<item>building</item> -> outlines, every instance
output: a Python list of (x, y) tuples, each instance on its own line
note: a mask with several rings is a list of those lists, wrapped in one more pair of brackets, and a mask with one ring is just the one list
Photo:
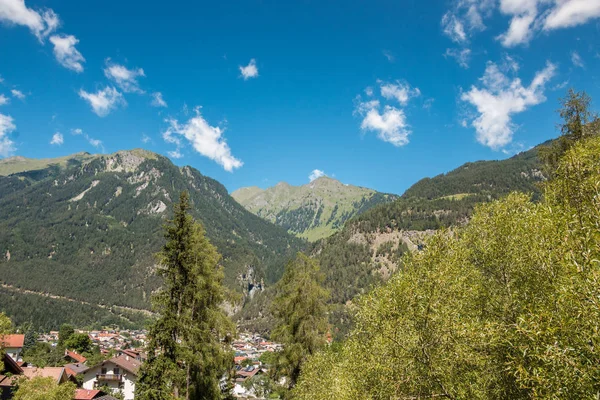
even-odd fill
[(10, 335), (5, 335), (0, 338), (0, 347), (14, 360), (18, 362), (22, 361), (22, 354), (24, 342), (24, 334), (8, 334)]
[(134, 399), (135, 387), (141, 362), (127, 355), (124, 354), (105, 361), (86, 370), (83, 374), (83, 388), (89, 390), (93, 390), (105, 385), (111, 389), (114, 393), (122, 392), (125, 400), (130, 400)]
[(12, 392), (15, 384), (19, 376), (23, 374), (23, 369), (18, 365), (16, 361), (12, 359), (9, 355), (5, 354), (0, 354), (0, 371), (0, 400), (7, 400), (12, 399)]
[(66, 349), (65, 352), (65, 359), (68, 361), (75, 363), (80, 363), (82, 364), (86, 362), (86, 357), (83, 356), (74, 351), (73, 351)]
[(36, 377), (43, 377), (45, 378), (50, 377), (54, 379), (57, 384), (61, 384), (66, 382), (69, 380), (69, 376), (64, 367), (47, 367), (43, 368), (31, 367), (22, 367), (23, 374), (26, 378), (30, 379)]

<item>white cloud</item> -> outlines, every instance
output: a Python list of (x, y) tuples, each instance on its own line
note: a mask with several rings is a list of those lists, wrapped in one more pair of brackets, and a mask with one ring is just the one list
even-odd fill
[(141, 141), (145, 144), (149, 143), (150, 141), (151, 143), (151, 138), (145, 134), (143, 134), (142, 137)]
[(382, 53), (387, 60), (392, 63), (395, 61), (395, 57), (392, 52), (391, 52), (388, 50), (383, 50)]
[(58, 132), (56, 132), (52, 137), (50, 144), (55, 145), (62, 145), (64, 142), (64, 138), (62, 134)]
[(169, 157), (176, 159), (179, 159), (183, 157), (183, 154), (178, 150), (180, 149), (175, 149), (177, 150), (169, 151), (166, 153), (170, 156)]
[(490, 15), (495, 6), (495, 0), (455, 0), (451, 10), (444, 14), (441, 22), (443, 33), (456, 43), (463, 44), (468, 43), (473, 32), (482, 31), (486, 28), (483, 22), (484, 18)]
[(545, 0), (500, 0), (500, 10), (503, 14), (511, 16), (511, 20), (508, 31), (502, 34), (497, 37), (501, 42), (504, 47), (513, 47), (519, 45), (528, 43), (531, 39), (533, 34), (532, 28), (538, 14), (538, 4)]
[(97, 139), (92, 138), (80, 128), (76, 128), (71, 130), (72, 134), (75, 135), (83, 135), (86, 141), (94, 147), (99, 149), (103, 152), (105, 152), (104, 146), (102, 141)]
[(574, 66), (581, 68), (585, 68), (585, 65), (583, 60), (579, 54), (575, 51), (574, 50), (571, 54), (571, 60)]
[(508, 29), (497, 37), (504, 47), (514, 47), (520, 45), (527, 45), (537, 32), (570, 27), (583, 24), (595, 18), (600, 18), (600, 0), (454, 0), (450, 9), (442, 18), (442, 28), (445, 35), (455, 42), (464, 45), (468, 43), (474, 32), (485, 30), (484, 20), (492, 15), (492, 11), (497, 7), (502, 14), (510, 17)]
[[(364, 131), (376, 132), (378, 138), (397, 147), (405, 145), (409, 142), (408, 137), (411, 133), (404, 110), (400, 108), (386, 104), (382, 105), (381, 101), (377, 99), (373, 99), (363, 102), (360, 95), (356, 97), (354, 114), (362, 117), (361, 128)], [(420, 96), (422, 92), (417, 88), (412, 88), (408, 83), (397, 80), (394, 83), (378, 80), (381, 98), (388, 101), (394, 101), (405, 107), (412, 98)], [(367, 87), (364, 92), (371, 98), (374, 94), (373, 87)]]
[(470, 48), (456, 49), (452, 49), (448, 48), (444, 55), (446, 58), (450, 57), (455, 59), (459, 65), (463, 68), (468, 69), (470, 60), (471, 52)]
[(393, 99), (397, 100), (401, 105), (405, 106), (411, 98), (420, 96), (420, 90), (417, 88), (412, 89), (407, 83), (403, 83), (397, 80), (396, 83), (389, 83), (378, 81), (380, 83), (380, 87), (381, 95), (388, 100)]
[(310, 182), (314, 181), (314, 180), (324, 176), (327, 176), (324, 171), (317, 169), (315, 169), (310, 173), (309, 178)]
[(443, 32), (447, 36), (453, 41), (457, 43), (464, 43), (468, 41), (467, 35), (463, 24), (455, 14), (448, 12), (443, 16), (442, 21)]
[(0, 94), (0, 106), (8, 104), (10, 101), (10, 99), (3, 94)]
[(53, 52), (58, 62), (66, 68), (74, 71), (80, 74), (84, 69), (81, 63), (86, 61), (85, 60), (81, 53), (74, 47), (80, 42), (74, 35), (52, 35), (49, 40), (54, 46)]
[(88, 141), (93, 147), (101, 149), (102, 152), (104, 152), (103, 142), (100, 140), (92, 138), (87, 135), (85, 135), (85, 136)]
[(161, 92), (156, 92), (152, 94), (153, 101), (152, 99), (151, 105), (155, 107), (167, 107), (167, 104), (165, 100), (163, 99), (162, 94)]
[(248, 65), (246, 66), (239, 66), (240, 71), (242, 76), (244, 80), (247, 80), (251, 78), (255, 78), (259, 76), (258, 68), (257, 68), (255, 59), (251, 59)]
[(0, 21), (13, 25), (19, 25), (27, 27), (41, 42), (49, 35), (59, 27), (60, 21), (57, 14), (53, 10), (49, 9), (40, 12), (27, 7), (24, 0), (0, 0)]
[(21, 100), (24, 100), (26, 96), (25, 95), (25, 94), (20, 91), (16, 89), (12, 89), (11, 92), (12, 96), (17, 98)]
[(180, 136), (188, 140), (196, 152), (216, 162), (220, 165), (227, 171), (232, 172), (233, 170), (242, 166), (243, 162), (232, 155), (231, 150), (224, 137), (224, 129), (212, 126), (206, 121), (200, 113), (199, 108), (195, 108), (196, 115), (183, 124), (174, 119), (167, 120), (169, 127), (163, 134), (164, 140), (177, 145), (176, 153), (179, 153), (179, 149), (182, 144)]
[(600, 0), (555, 0), (556, 4), (554, 8), (550, 12), (545, 19), (543, 30), (549, 30), (571, 27), (583, 24), (592, 19), (600, 17)]
[(556, 66), (548, 61), (543, 70), (537, 72), (529, 87), (524, 87), (521, 81), (518, 77), (511, 79), (505, 75), (516, 70), (512, 60), (502, 69), (494, 63), (488, 63), (484, 76), (480, 79), (483, 87), (479, 88), (473, 85), (470, 90), (461, 95), (461, 100), (469, 103), (476, 108), (478, 115), (470, 124), (476, 129), (476, 137), (478, 142), (497, 151), (511, 142), (516, 127), (512, 120), (512, 115), (523, 112), (528, 108), (545, 101), (544, 91), (546, 83), (555, 75)]
[(120, 105), (127, 105), (121, 93), (117, 91), (114, 87), (107, 87), (95, 93), (89, 93), (82, 89), (79, 92), (79, 96), (83, 99), (89, 102), (94, 113), (101, 117), (108, 115), (112, 110), (117, 108)]
[(111, 63), (110, 59), (106, 59), (107, 66), (104, 70), (105, 76), (116, 83), (118, 87), (127, 93), (135, 92), (140, 93), (144, 92), (139, 88), (138, 77), (146, 77), (142, 68), (132, 69), (128, 69), (124, 66), (117, 64)]
[(7, 157), (11, 155), (15, 151), (14, 142), (7, 136), (12, 132), (17, 129), (13, 121), (13, 118), (7, 115), (0, 114), (0, 157)]
[(403, 110), (387, 105), (385, 105), (382, 114), (378, 109), (374, 108), (370, 109), (364, 116), (361, 126), (362, 130), (377, 132), (378, 137), (382, 140), (398, 147), (405, 145), (409, 142), (408, 137), (411, 132), (406, 121), (406, 117)]

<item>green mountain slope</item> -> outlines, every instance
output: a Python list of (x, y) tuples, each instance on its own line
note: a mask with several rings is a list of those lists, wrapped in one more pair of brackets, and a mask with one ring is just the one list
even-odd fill
[(321, 177), (305, 185), (296, 187), (283, 182), (265, 190), (255, 187), (242, 188), (233, 192), (232, 196), (249, 211), (267, 220), (283, 227), (291, 233), (303, 238), (313, 241), (329, 236), (343, 227), (346, 221), (376, 205), (393, 201), (398, 196), (380, 193), (373, 190), (345, 184), (328, 177)]
[[(0, 282), (0, 299), (12, 296), (12, 303), (0, 302), (0, 310), (6, 310), (18, 321), (26, 320), (33, 300), (48, 311), (44, 324), (49, 327), (67, 319), (69, 315), (57, 315), (48, 297), (34, 300), (33, 294), (50, 293), (54, 302), (69, 302), (69, 310), (81, 302), (91, 305), (103, 305), (105, 311), (113, 305), (147, 310), (151, 294), (160, 284), (152, 274), (155, 264), (153, 254), (159, 250), (163, 242), (161, 226), (171, 213), (172, 205), (182, 190), (189, 191), (196, 218), (202, 222), (210, 239), (223, 256), (226, 286), (245, 296), (258, 286), (274, 282), (281, 276), (286, 259), (305, 246), (303, 242), (276, 226), (248, 212), (232, 198), (221, 184), (190, 167), (179, 168), (162, 156), (142, 150), (132, 150), (105, 156), (77, 155), (54, 161), (33, 162), (26, 159), (5, 161), (0, 168), (7, 165), (21, 172), (0, 177)], [(20, 301), (30, 305), (25, 312), (18, 313)]]
[[(345, 226), (338, 232), (313, 244), (311, 252), (319, 261), (326, 278), (324, 283), (331, 293), (332, 309), (330, 315), (331, 322), (340, 330), (336, 333), (341, 336), (347, 331), (349, 322), (346, 306), (351, 303), (356, 296), (366, 292), (372, 287), (387, 279), (396, 271), (402, 268), (401, 257), (405, 252), (418, 250), (426, 241), (427, 237), (437, 229), (465, 223), (470, 217), (476, 204), (501, 197), (513, 191), (531, 193), (534, 198), (540, 196), (540, 183), (545, 179), (541, 171), (542, 167), (538, 155), (539, 146), (508, 159), (499, 161), (482, 161), (467, 163), (452, 171), (432, 178), (425, 178), (413, 185), (399, 198), (392, 202), (377, 205), (346, 222)], [(254, 316), (265, 311), (267, 291), (240, 314), (240, 321), (252, 325)], [(260, 323), (264, 325), (269, 323), (263, 319)]]

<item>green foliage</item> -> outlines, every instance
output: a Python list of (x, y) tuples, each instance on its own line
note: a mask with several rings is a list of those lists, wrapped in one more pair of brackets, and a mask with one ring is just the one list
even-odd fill
[(289, 232), (303, 238), (312, 241), (327, 237), (342, 228), (348, 220), (379, 204), (388, 203), (398, 198), (398, 196), (389, 194), (379, 193), (369, 189), (344, 184), (328, 177), (322, 177), (305, 185), (297, 187), (282, 183), (265, 190), (256, 187), (242, 188), (232, 193), (233, 197), (250, 211), (284, 228)]
[(321, 287), (323, 279), (318, 263), (314, 260), (299, 252), (296, 259), (287, 264), (284, 275), (278, 285), (278, 293), (273, 303), (273, 314), (278, 322), (272, 334), (274, 340), (279, 341), (284, 344), (284, 349), (278, 353), (278, 371), (288, 378), (290, 387), (294, 386), (300, 373), (303, 364), (308, 357), (316, 352), (325, 345), (325, 337), (328, 327), (326, 313), (326, 302), (329, 296), (328, 292)]
[(534, 202), (526, 195), (512, 194), (502, 200), (478, 206), (467, 226), (441, 231), (430, 239), (422, 252), (404, 255), (402, 270), (382, 286), (359, 299), (355, 319), (355, 326), (340, 350), (320, 353), (310, 358), (294, 391), (298, 399), (353, 399), (426, 398), (443, 397), (453, 399), (557, 399), (596, 398), (600, 392), (600, 296), (600, 234), (597, 228), (600, 224), (600, 138), (579, 139), (563, 155), (541, 202)]
[(270, 351), (266, 351), (259, 357), (259, 361), (263, 364), (267, 366), (271, 366), (275, 364), (278, 358), (278, 354), (275, 352)]
[[(193, 216), (205, 224), (208, 236), (223, 256), (224, 282), (229, 289), (242, 293), (248, 286), (237, 278), (251, 266), (256, 272), (257, 281), (275, 282), (281, 277), (285, 261), (305, 245), (302, 241), (247, 211), (232, 198), (221, 184), (188, 167), (180, 169), (163, 156), (128, 151), (105, 156), (88, 157), (80, 161), (42, 170), (26, 170), (14, 175), (0, 177), (0, 274), (2, 282), (11, 286), (0, 288), (0, 309), (15, 319), (16, 325), (31, 321), (36, 329), (57, 329), (65, 321), (80, 326), (97, 322), (142, 327), (148, 316), (114, 305), (149, 310), (151, 294), (160, 286), (160, 278), (150, 273), (154, 262), (152, 255), (161, 249), (161, 226), (171, 213), (167, 210), (155, 214), (150, 211), (161, 203), (169, 207), (181, 191), (189, 190)], [(72, 200), (85, 192), (81, 200)], [(45, 293), (63, 297), (46, 297)], [(131, 166), (132, 159), (140, 165)], [(4, 255), (10, 251), (10, 260)]]
[(42, 342), (37, 342), (34, 346), (24, 351), (23, 358), (25, 362), (40, 368), (61, 366), (66, 364), (64, 357), (64, 348), (60, 346), (53, 346), (48, 343)]
[(216, 249), (205, 236), (202, 226), (194, 221), (190, 213), (191, 206), (187, 192), (182, 192), (179, 203), (175, 205), (174, 219), (165, 226), (166, 243), (158, 256), (159, 266), (157, 272), (164, 280), (164, 285), (154, 298), (154, 309), (160, 315), (149, 331), (148, 360), (142, 367), (136, 389), (136, 398), (147, 400), (169, 399), (181, 395), (186, 398), (203, 399), (215, 399), (220, 397), (219, 379), (232, 363), (231, 353), (222, 339), (231, 337), (234, 327), (219, 307), (226, 297), (222, 286), (223, 272), (218, 264), (220, 257)]
[(550, 174), (556, 169), (560, 159), (573, 144), (583, 139), (600, 134), (600, 120), (597, 115), (590, 111), (591, 103), (591, 99), (585, 91), (577, 92), (570, 88), (566, 97), (560, 100), (562, 106), (558, 113), (564, 122), (560, 125), (561, 135), (559, 139), (542, 148), (541, 156), (546, 164), (546, 169)]
[(0, 335), (4, 335), (10, 333), (12, 326), (12, 322), (10, 318), (5, 314), (1, 312), (0, 313)]
[(92, 351), (92, 342), (88, 335), (84, 333), (73, 333), (68, 339), (64, 341), (64, 347), (70, 350), (76, 351), (78, 354), (89, 353)]
[(74, 395), (76, 387), (74, 383), (69, 382), (58, 385), (52, 377), (36, 377), (31, 379), (23, 379), (19, 380), (17, 389), (14, 394), (14, 400), (63, 400), (72, 399)]
[(24, 340), (23, 351), (26, 351), (31, 348), (37, 343), (37, 339), (38, 335), (34, 328), (32, 323), (29, 322), (22, 325), (19, 329), (20, 332), (24, 334)]
[(75, 333), (74, 327), (68, 324), (62, 324), (59, 330), (59, 334), (58, 345), (64, 347), (66, 341), (70, 339)]

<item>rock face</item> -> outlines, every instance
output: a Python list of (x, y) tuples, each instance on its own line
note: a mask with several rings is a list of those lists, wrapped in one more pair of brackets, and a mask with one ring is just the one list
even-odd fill
[(265, 219), (283, 227), (291, 233), (303, 238), (313, 241), (329, 236), (343, 227), (344, 223), (351, 218), (378, 204), (393, 201), (398, 196), (379, 193), (373, 190), (345, 184), (328, 177), (321, 177), (305, 185), (296, 187), (283, 182), (265, 190), (255, 187), (242, 188), (232, 193), (233, 197), (248, 210)]
[[(221, 184), (190, 167), (179, 168), (162, 156), (143, 150), (132, 150), (106, 155), (93, 155), (66, 157), (56, 160), (17, 160), (20, 172), (0, 177), (0, 247), (6, 256), (0, 258), (0, 282), (36, 292), (46, 292), (94, 304), (149, 308), (151, 295), (160, 283), (152, 273), (156, 261), (154, 255), (164, 243), (162, 227), (182, 191), (189, 191), (195, 218), (202, 223), (210, 240), (222, 255), (226, 286), (247, 298), (264, 285), (276, 281), (281, 275), (287, 259), (303, 248), (305, 244), (281, 228), (266, 221), (249, 212), (235, 201)], [(26, 162), (35, 169), (28, 169), (19, 162)]]

